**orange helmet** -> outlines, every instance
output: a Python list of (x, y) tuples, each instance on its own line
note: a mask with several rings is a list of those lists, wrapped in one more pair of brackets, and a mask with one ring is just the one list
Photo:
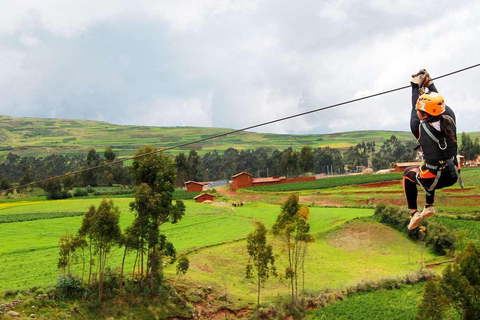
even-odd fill
[(446, 108), (443, 97), (439, 94), (435, 92), (426, 93), (421, 95), (418, 99), (416, 105), (416, 109), (424, 112), (432, 116), (437, 116), (442, 114), (445, 112)]

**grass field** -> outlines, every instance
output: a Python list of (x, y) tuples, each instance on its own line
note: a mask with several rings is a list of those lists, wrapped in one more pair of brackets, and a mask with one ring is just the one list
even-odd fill
[[(366, 280), (376, 280), (405, 275), (427, 265), (433, 265), (447, 259), (434, 256), (420, 243), (410, 241), (403, 234), (371, 219), (375, 205), (379, 200), (405, 207), (404, 196), (400, 182), (374, 182), (362, 180), (371, 184), (345, 185), (321, 189), (299, 190), (300, 201), (309, 206), (311, 229), (316, 241), (309, 245), (305, 269), (305, 290), (313, 295), (328, 289), (340, 290)], [(215, 206), (186, 201), (187, 211), (183, 220), (176, 225), (167, 224), (160, 227), (180, 253), (188, 253), (191, 267), (186, 275), (177, 277), (174, 266), (166, 266), (165, 273), (169, 282), (187, 289), (197, 300), (196, 289), (212, 287), (217, 297), (228, 295), (228, 307), (237, 310), (253, 305), (256, 298), (256, 287), (254, 279), (245, 279), (245, 267), (248, 262), (245, 237), (254, 229), (252, 222), (259, 219), (270, 229), (280, 211), (280, 205), (290, 193), (286, 191), (266, 192), (244, 190), (234, 195), (218, 193), (217, 200), (226, 206)], [(23, 199), (3, 199), (0, 203), (0, 291), (52, 286), (60, 272), (56, 268), (58, 256), (58, 238), (66, 232), (76, 233), (82, 221), (82, 214), (91, 205), (99, 205), (101, 197), (48, 201), (41, 198)], [(385, 315), (393, 319), (413, 319), (421, 293), (421, 285), (398, 290), (359, 294), (312, 314), (313, 319), (383, 319)], [(462, 172), (468, 189), (462, 191), (456, 186), (439, 191), (437, 197), (438, 220), (451, 229), (464, 230), (464, 241), (480, 239), (480, 222), (452, 219), (454, 212), (471, 215), (479, 210), (473, 202), (478, 201), (480, 169), (469, 169)], [(274, 304), (289, 294), (288, 283), (271, 277), (262, 290), (262, 300), (265, 307)], [(116, 196), (113, 200), (122, 212), (120, 222), (123, 230), (132, 222), (134, 215), (129, 209), (129, 203), (134, 199), (130, 196)], [(278, 272), (284, 273), (286, 263), (279, 243), (269, 235), (269, 241), (273, 244)], [(123, 250), (118, 248), (110, 256), (110, 265), (119, 267)], [(126, 266), (126, 273), (132, 269), (133, 256), (128, 256)], [(231, 207), (230, 202), (244, 201), (243, 207)], [(72, 270), (78, 274), (82, 270), (78, 262)], [(217, 302), (218, 309), (225, 302)], [(434, 270), (442, 271), (441, 266)]]
[[(373, 214), (373, 209), (335, 208), (311, 207), (311, 232), (318, 239), (310, 246), (305, 278), (308, 291), (317, 291), (328, 287), (340, 288), (367, 278), (371, 279), (407, 273), (418, 268), (417, 262), (420, 258), (420, 249), (418, 245), (409, 241), (399, 233), (375, 222), (367, 220), (351, 220), (360, 217), (367, 217)], [(254, 300), (255, 287), (253, 281), (244, 279), (244, 270), (247, 258), (245, 237), (253, 230), (252, 220), (261, 220), (270, 228), (280, 211), (280, 206), (258, 202), (247, 203), (242, 207), (232, 208), (199, 204), (186, 200), (187, 212), (184, 219), (177, 225), (163, 225), (162, 230), (181, 252), (190, 252), (191, 268), (182, 281), (200, 283), (220, 288), (227, 284), (230, 292), (244, 303)], [(0, 223), (0, 291), (53, 284), (59, 272), (56, 268), (59, 236), (67, 232), (75, 233), (80, 227), (82, 216), (57, 218), (53, 218), (24, 222)], [(86, 211), (91, 204), (98, 205), (99, 199), (72, 199), (68, 200), (2, 203), (0, 216), (31, 214), (46, 215), (54, 213)], [(287, 284), (272, 279), (264, 290), (266, 300), (272, 300), (279, 294), (287, 293)], [(123, 229), (132, 222), (133, 214), (127, 210), (131, 198), (117, 198), (113, 201), (122, 209), (121, 225)], [(117, 250), (110, 256), (110, 264), (120, 265), (122, 250)], [(167, 267), (166, 274), (176, 279), (173, 267)], [(283, 259), (278, 256), (278, 267), (282, 269)], [(130, 256), (127, 265), (129, 271), (133, 262)], [(80, 273), (80, 263), (74, 269)], [(435, 258), (428, 253), (428, 259)]]
[(326, 307), (313, 313), (308, 319), (317, 320), (345, 320), (349, 319), (362, 320), (382, 320), (386, 319), (393, 320), (414, 319), (417, 312), (417, 306), (420, 301), (423, 290), (423, 284), (418, 284), (413, 286), (409, 286), (396, 290), (385, 290), (367, 293), (362, 293), (356, 294), (348, 299)]
[[(119, 157), (131, 156), (142, 146), (147, 144), (161, 148), (166, 148), (233, 131), (233, 129), (219, 128), (177, 127), (154, 127), (117, 125), (98, 121), (31, 118), (16, 118), (5, 116), (0, 116), (0, 156), (5, 155), (10, 152), (23, 156), (33, 156), (37, 157), (55, 153), (66, 155), (86, 155), (89, 149), (93, 147), (99, 152), (110, 146)], [(240, 150), (245, 149), (255, 149), (261, 147), (270, 147), (282, 150), (291, 147), (296, 150), (300, 150), (306, 144), (313, 148), (329, 146), (335, 148), (344, 149), (362, 142), (375, 141), (378, 146), (394, 134), (401, 141), (413, 140), (410, 132), (379, 131), (359, 131), (334, 134), (308, 135), (268, 134), (249, 132), (242, 132), (212, 140), (190, 145), (185, 148), (168, 150), (169, 153), (176, 154), (194, 149), (201, 155), (214, 150), (221, 152), (232, 146)]]

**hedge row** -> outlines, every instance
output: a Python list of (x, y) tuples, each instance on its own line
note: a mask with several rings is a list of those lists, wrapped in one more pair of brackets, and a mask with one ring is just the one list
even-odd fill
[(54, 219), (58, 218), (71, 217), (80, 216), (84, 214), (84, 212), (49, 212), (47, 213), (24, 213), (20, 214), (0, 215), (0, 223), (10, 223), (19, 222), (32, 221), (44, 219)]
[(400, 180), (402, 176), (402, 173), (390, 173), (386, 174), (368, 174), (339, 176), (320, 179), (313, 181), (283, 184), (247, 188), (247, 189), (257, 191), (297, 191), (304, 190), (323, 189), (341, 186), (362, 184), (389, 181)]

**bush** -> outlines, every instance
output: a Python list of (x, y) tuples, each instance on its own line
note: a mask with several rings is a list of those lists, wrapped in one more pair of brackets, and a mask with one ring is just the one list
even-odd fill
[(110, 268), (112, 267), (107, 267), (105, 271), (104, 278), (103, 287), (104, 293), (115, 293), (118, 291), (119, 285), (119, 279), (120, 271), (118, 267)]
[(81, 297), (83, 290), (81, 284), (81, 279), (77, 276), (71, 274), (66, 275), (62, 275), (57, 278), (56, 293), (60, 300), (66, 300), (73, 299)]
[[(456, 239), (452, 231), (451, 231), (443, 224), (439, 222), (428, 220), (424, 221), (420, 224), (426, 227), (426, 233), (425, 242), (436, 254), (445, 255), (449, 250), (453, 250)], [(410, 217), (409, 213), (405, 210), (401, 210), (397, 207), (388, 205), (382, 204), (377, 205), (374, 215), (381, 223), (384, 223), (400, 231), (405, 232), (408, 237), (415, 240), (421, 239), (422, 235), (419, 228), (409, 231), (407, 227)]]
[(455, 237), (453, 233), (444, 225), (440, 223), (436, 222), (429, 222), (428, 224), (427, 235), (425, 239), (427, 245), (433, 248), (434, 252), (438, 254), (446, 254), (448, 250), (453, 250), (455, 242)]
[(75, 189), (75, 190), (73, 194), (74, 197), (81, 197), (88, 196), (89, 194), (87, 190), (83, 189)]

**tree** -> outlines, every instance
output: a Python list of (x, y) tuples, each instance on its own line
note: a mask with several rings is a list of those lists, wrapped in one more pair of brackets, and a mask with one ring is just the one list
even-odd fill
[(299, 165), (303, 173), (310, 172), (313, 170), (314, 166), (314, 154), (310, 146), (303, 146), (300, 153), (299, 161)]
[(187, 181), (188, 175), (188, 168), (187, 159), (184, 153), (182, 152), (175, 157), (175, 163), (177, 171), (177, 184), (175, 184), (179, 187), (184, 187), (184, 183)]
[(74, 179), (73, 175), (69, 172), (68, 171), (62, 179), (62, 183), (65, 189), (68, 190), (72, 190), (74, 183)]
[(190, 150), (187, 160), (187, 165), (188, 179), (193, 181), (197, 181), (199, 177), (200, 172), (200, 168), (201, 162), (200, 157), (196, 151), (194, 150)]
[[(78, 232), (79, 236), (83, 238), (87, 244), (89, 251), (89, 268), (88, 285), (92, 284), (91, 283), (92, 269), (95, 262), (93, 253), (94, 233), (93, 235), (94, 229), (94, 225), (95, 221), (94, 221), (96, 213), (96, 209), (94, 205), (91, 205), (84, 215), (82, 220), (82, 224)], [(83, 265), (83, 270), (85, 267)], [(83, 275), (82, 280), (83, 282)]]
[[(33, 181), (32, 172), (30, 168), (28, 168), (25, 172), (25, 173), (19, 180), (19, 185), (21, 186), (26, 185), (32, 182)], [(16, 190), (20, 192), (20, 188)]]
[(176, 273), (178, 275), (185, 275), (189, 268), (189, 260), (187, 256), (185, 255), (181, 255), (178, 260), (177, 262)]
[(339, 172), (344, 173), (344, 163), (343, 158), (341, 152), (337, 149), (326, 147), (324, 148), (318, 148), (314, 150), (314, 171), (319, 172), (326, 173)]
[(112, 147), (107, 147), (104, 151), (104, 156), (108, 164), (114, 161), (116, 157), (116, 156), (115, 152), (110, 148)]
[(0, 190), (8, 190), (5, 195), (8, 195), (9, 193), (13, 193), (13, 190), (10, 190), (12, 187), (12, 186), (6, 177), (4, 177), (0, 182)]
[[(218, 180), (224, 178), (225, 176), (224, 172), (222, 172), (222, 159), (216, 149), (212, 152), (208, 152), (203, 156), (202, 161), (203, 181), (207, 181)], [(179, 170), (177, 174), (180, 178), (181, 172), (177, 161), (177, 170)]]
[(422, 300), (419, 304), (416, 319), (423, 320), (436, 320), (443, 319), (445, 313), (447, 309), (449, 304), (448, 300), (443, 293), (438, 282), (430, 279), (426, 282), (423, 294)]
[(46, 196), (47, 200), (53, 200), (64, 199), (68, 197), (68, 194), (66, 190), (64, 190), (61, 184), (60, 179), (54, 178), (54, 179), (44, 182), (41, 187), (43, 188), (46, 193)]
[(297, 151), (292, 151), (294, 150), (290, 147), (289, 147), (282, 152), (281, 165), (281, 169), (284, 174), (288, 176), (292, 176), (296, 174), (298, 171), (298, 160), (299, 156)]
[(254, 231), (247, 236), (247, 250), (250, 257), (246, 269), (246, 277), (249, 278), (253, 277), (254, 270), (255, 268), (257, 279), (257, 315), (260, 305), (260, 296), (261, 284), (266, 282), (270, 275), (271, 274), (276, 276), (275, 263), (272, 246), (267, 244), (266, 234), (267, 236), (267, 230), (262, 222), (256, 222)]
[[(116, 155), (111, 148), (112, 147), (107, 147), (104, 152), (104, 156), (108, 164), (109, 163), (110, 164), (115, 160), (116, 156)], [(111, 165), (108, 165), (107, 168), (106, 172), (107, 176), (107, 180), (108, 186), (112, 186), (114, 179), (114, 174), (113, 176)]]
[(94, 247), (97, 254), (99, 275), (99, 302), (101, 302), (103, 294), (103, 282), (108, 256), (113, 247), (120, 242), (121, 236), (121, 230), (119, 224), (120, 212), (118, 207), (115, 207), (112, 200), (108, 201), (104, 197), (101, 202), (93, 217), (92, 234), (94, 242)]
[[(97, 186), (98, 173), (95, 169), (91, 169), (83, 172), (82, 171), (82, 176), (84, 185)], [(89, 150), (89, 151), (86, 158), (86, 169), (92, 168), (97, 166), (101, 164), (101, 160), (99, 155), (97, 154), (95, 149), (93, 148)]]
[(308, 222), (309, 216), (308, 208), (304, 206), (300, 208), (299, 199), (296, 194), (291, 194), (282, 205), (282, 211), (278, 216), (272, 228), (273, 234), (283, 242), (286, 250), (287, 265), (285, 273), (286, 278), (290, 280), (292, 300), (295, 304), (298, 296), (298, 280), (299, 268), (302, 264), (303, 259), (306, 257), (306, 253), (303, 249), (306, 244), (314, 241), (314, 239), (309, 233), (310, 226)]
[[(185, 206), (182, 201), (177, 201), (173, 204), (173, 195), (176, 178), (174, 161), (170, 156), (163, 153), (156, 152), (156, 148), (148, 146), (139, 149), (135, 154), (135, 158), (132, 166), (136, 183), (140, 184), (135, 193), (135, 201), (130, 203), (131, 210), (136, 212), (136, 216), (132, 224), (132, 232), (137, 238), (139, 244), (137, 252), (137, 258), (140, 258), (140, 275), (141, 279), (150, 277), (150, 292), (153, 296), (154, 288), (154, 280), (161, 281), (160, 274), (162, 262), (164, 257), (174, 254), (174, 249), (172, 244), (166, 241), (166, 237), (160, 233), (160, 226), (167, 222), (176, 223), (181, 220), (185, 212)], [(144, 262), (143, 263), (144, 252), (147, 252), (146, 275), (143, 273)]]
[(465, 158), (465, 160), (475, 160), (476, 158), (480, 153), (480, 144), (478, 138), (479, 137), (475, 138), (475, 142), (473, 142), (469, 134), (466, 134), (464, 131), (461, 136), (461, 145), (459, 149), (459, 153), (463, 155)]
[(59, 240), (59, 258), (57, 266), (58, 269), (63, 269), (63, 273), (65, 274), (68, 267), (68, 273), (70, 273), (70, 261), (71, 255), (74, 250), (74, 245), (75, 239), (74, 235), (73, 235), (69, 233), (65, 233), (67, 234), (61, 236)]
[[(480, 319), (480, 250), (475, 245), (470, 244), (465, 251), (460, 255), (458, 264), (448, 265), (443, 272), (443, 276), (439, 282), (439, 286), (434, 288), (432, 284), (426, 286), (418, 316), (419, 319), (440, 319), (442, 316), (442, 311), (451, 305), (462, 315), (462, 319)], [(446, 297), (446, 303), (442, 296), (442, 295)]]

